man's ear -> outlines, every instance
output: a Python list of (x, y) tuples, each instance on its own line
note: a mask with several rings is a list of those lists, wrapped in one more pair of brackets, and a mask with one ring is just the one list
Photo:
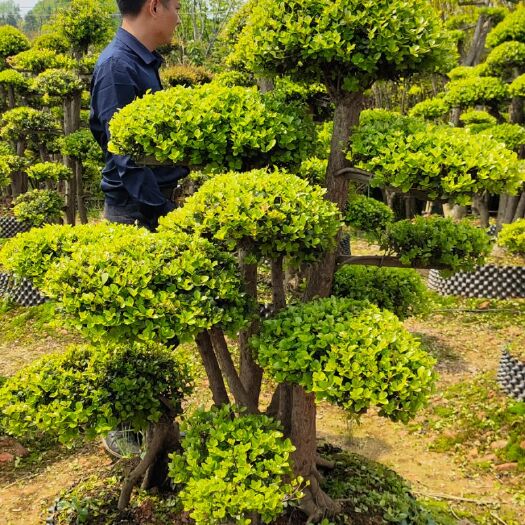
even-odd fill
[(156, 16), (158, 9), (159, 0), (148, 0), (149, 7), (149, 11), (152, 16)]

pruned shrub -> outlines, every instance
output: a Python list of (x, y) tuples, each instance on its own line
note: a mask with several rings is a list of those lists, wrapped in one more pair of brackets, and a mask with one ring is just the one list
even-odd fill
[(5, 58), (19, 53), (29, 49), (30, 45), (29, 41), (22, 31), (10, 25), (2, 25), (0, 28), (0, 58), (5, 59)]
[(445, 116), (450, 110), (449, 104), (442, 98), (437, 98), (437, 97), (422, 101), (417, 104), (410, 110), (409, 115), (413, 117), (418, 117), (431, 120), (438, 119)]
[(30, 72), (34, 74), (38, 74), (50, 68), (71, 68), (75, 66), (75, 61), (66, 55), (58, 54), (49, 49), (28, 49), (8, 58), (9, 65), (17, 70)]
[(185, 163), (196, 166), (216, 168), (220, 167), (243, 171), (268, 165), (280, 165), (299, 164), (309, 149), (312, 140), (313, 126), (302, 108), (292, 105), (286, 105), (269, 95), (262, 95), (255, 89), (238, 87), (230, 88), (213, 85), (205, 85), (192, 88), (178, 87), (146, 95), (123, 108), (113, 118), (110, 125), (111, 139), (109, 146), (110, 152), (130, 155), (134, 158), (152, 157), (161, 162)]
[(344, 221), (347, 225), (351, 226), (360, 231), (367, 233), (371, 239), (378, 240), (383, 232), (385, 231), (388, 224), (394, 220), (394, 212), (385, 204), (375, 199), (367, 197), (363, 195), (357, 195), (350, 198), (347, 207)]
[(525, 7), (518, 7), (516, 10), (506, 16), (489, 34), (487, 38), (487, 45), (490, 47), (494, 47), (508, 41), (512, 41), (525, 42)]
[(183, 207), (176, 210), (160, 220), (159, 232), (180, 230), (191, 233), (195, 232), (232, 251), (246, 244), (253, 255), (273, 259), (287, 255), (297, 261), (312, 261), (318, 259), (324, 252), (335, 244), (335, 237), (340, 226), (339, 213), (336, 206), (324, 198), (325, 190), (316, 186), (310, 186), (308, 182), (296, 176), (277, 171), (271, 173), (263, 170), (239, 174), (231, 173), (215, 177), (204, 183), (197, 193), (188, 199)]
[(290, 453), (294, 450), (290, 440), (284, 438), (278, 423), (263, 415), (250, 415), (239, 409), (227, 405), (220, 408), (213, 408), (209, 411), (199, 410), (183, 422), (181, 429), (187, 433), (182, 440), (182, 453), (171, 454), (170, 475), (175, 483), (182, 483), (182, 488), (179, 494), (184, 506), (197, 525), (219, 525), (227, 522), (245, 525), (252, 523), (250, 516), (254, 513), (260, 514), (264, 523), (268, 523), (282, 514), (286, 500), (299, 498), (298, 480), (290, 478), (292, 474)]
[(172, 87), (181, 85), (182, 86), (189, 87), (209, 83), (213, 78), (213, 74), (204, 67), (180, 64), (161, 70), (161, 78), (164, 84)]
[(327, 159), (321, 159), (317, 157), (309, 157), (303, 161), (297, 171), (297, 175), (302, 178), (307, 180), (309, 183), (314, 184), (323, 185), (325, 179), (328, 162)]
[(469, 77), (453, 81), (447, 84), (444, 100), (452, 107), (468, 108), (478, 105), (496, 105), (509, 97), (508, 87), (500, 78), (488, 77)]
[(129, 342), (125, 345), (75, 346), (66, 351), (45, 356), (22, 369), (0, 386), (0, 413), (3, 427), (8, 433), (25, 438), (43, 433), (52, 435), (62, 442), (66, 443), (81, 435), (92, 438), (98, 435), (103, 435), (123, 422), (138, 430), (145, 429), (149, 424), (157, 421), (164, 410), (162, 398), (168, 400), (176, 413), (181, 413), (181, 401), (191, 390), (191, 376), (188, 368), (172, 350), (152, 343), (144, 344)]
[(67, 180), (73, 176), (72, 170), (61, 163), (53, 162), (42, 162), (31, 165), (26, 171), (29, 179), (35, 182), (39, 182), (52, 181), (57, 182), (61, 180)]
[(57, 192), (52, 190), (42, 190), (36, 189), (20, 195), (13, 201), (13, 213), (19, 220), (28, 224), (34, 227), (39, 227), (46, 223), (53, 223), (61, 220), (63, 210), (65, 205), (63, 197)]
[(426, 311), (428, 304), (428, 291), (420, 275), (414, 269), (392, 268), (385, 268), (372, 266), (346, 265), (339, 269), (334, 275), (333, 295), (356, 300), (364, 300), (377, 305), (379, 308), (392, 311), (398, 318), (403, 319)]
[(408, 265), (420, 265), (424, 267), (444, 266), (453, 272), (461, 270), (472, 270), (476, 265), (483, 264), (484, 259), (490, 252), (490, 241), (485, 232), (466, 221), (456, 223), (451, 219), (439, 217), (417, 217), (413, 220), (404, 220), (389, 224), (383, 244), (384, 248), (398, 255), (402, 263)]
[(487, 69), (487, 74), (495, 76), (504, 76), (512, 73), (515, 68), (521, 68), (525, 60), (525, 43), (513, 41), (503, 42), (492, 50), (487, 57), (485, 62)]
[(512, 223), (503, 225), (502, 229), (498, 237), (498, 244), (506, 248), (511, 253), (517, 254), (525, 256), (525, 219), (520, 219)]
[(264, 322), (260, 334), (251, 340), (261, 366), (278, 382), (291, 382), (299, 385), (309, 392), (314, 392), (318, 399), (324, 399), (343, 408), (354, 416), (364, 413), (372, 406), (378, 406), (380, 414), (394, 420), (406, 421), (414, 416), (432, 390), (434, 379), (434, 359), (420, 348), (419, 342), (403, 328), (402, 324), (394, 314), (369, 303), (334, 297), (330, 297), (291, 307)]
[(33, 89), (40, 94), (52, 97), (66, 98), (71, 96), (76, 93), (80, 93), (83, 88), (83, 84), (79, 77), (73, 71), (62, 69), (48, 69), (40, 74), (33, 80)]

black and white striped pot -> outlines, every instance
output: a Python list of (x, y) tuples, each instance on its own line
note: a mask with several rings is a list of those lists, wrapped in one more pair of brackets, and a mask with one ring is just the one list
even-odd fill
[(29, 230), (30, 226), (17, 220), (15, 217), (9, 216), (0, 216), (0, 238), (9, 238), (13, 237), (18, 234)]
[(525, 266), (508, 266), (486, 265), (478, 266), (473, 272), (458, 272), (448, 278), (443, 278), (438, 270), (430, 270), (428, 280), (428, 287), (442, 295), (447, 295), (467, 297), (494, 298), (500, 299), (525, 297)]
[(519, 401), (525, 401), (525, 363), (511, 355), (508, 351), (504, 350), (502, 356), (499, 366), (497, 377), (498, 382), (502, 389), (510, 396)]
[(8, 274), (4, 273), (0, 273), (0, 295), (14, 302), (15, 304), (26, 307), (35, 306), (42, 304), (47, 301), (47, 298), (27, 279), (16, 281)]

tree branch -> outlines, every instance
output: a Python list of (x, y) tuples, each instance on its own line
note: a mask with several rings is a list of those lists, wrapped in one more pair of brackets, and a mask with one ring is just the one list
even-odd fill
[(216, 327), (212, 327), (209, 332), (220, 367), (226, 379), (232, 394), (235, 400), (236, 404), (246, 407), (251, 413), (258, 413), (258, 408), (246, 391), (241, 381), (234, 364), (225, 339), (224, 334), (220, 328)]

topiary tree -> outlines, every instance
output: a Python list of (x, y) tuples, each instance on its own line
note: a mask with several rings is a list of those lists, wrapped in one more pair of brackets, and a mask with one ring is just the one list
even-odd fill
[(19, 220), (33, 227), (39, 227), (47, 223), (61, 222), (64, 206), (64, 201), (62, 197), (58, 192), (51, 190), (43, 190), (35, 189), (24, 193), (15, 198), (13, 202), (13, 213)]
[(173, 87), (179, 85), (190, 87), (211, 82), (213, 78), (213, 74), (205, 68), (200, 66), (193, 66), (184, 64), (167, 67), (161, 71), (161, 79), (165, 85)]
[[(79, 129), (80, 123), (81, 97), (84, 85), (76, 73), (67, 70), (49, 69), (38, 75), (33, 82), (33, 89), (44, 96), (47, 101), (57, 100), (62, 104), (63, 112), (63, 127), (64, 135), (67, 136)], [(76, 166), (76, 161), (65, 155), (64, 163), (70, 170), (72, 175), (66, 182), (66, 216), (68, 223), (75, 224), (76, 210), (78, 209), (81, 222), (87, 224), (87, 211), (85, 205), (81, 171)]]
[(42, 163), (37, 163), (27, 168), (26, 172), (30, 182), (37, 187), (42, 184), (46, 184), (49, 186), (52, 182), (57, 183), (61, 181), (69, 179), (72, 175), (71, 170), (61, 163), (53, 162), (40, 162)]
[(50, 68), (70, 68), (74, 67), (75, 63), (72, 59), (62, 54), (58, 54), (54, 51), (49, 49), (38, 49), (32, 48), (9, 57), (8, 62), (11, 67), (18, 71), (29, 72), (33, 74), (38, 74)]
[(511, 253), (525, 256), (525, 219), (520, 219), (511, 224), (504, 225), (498, 237), (498, 244), (506, 248)]
[(7, 98), (7, 107), (13, 110), (16, 106), (16, 99), (15, 97), (16, 91), (24, 91), (28, 88), (29, 84), (28, 80), (20, 73), (11, 69), (7, 69), (0, 72), (0, 85), (3, 92), (4, 90), (4, 98)]
[[(1, 127), (0, 136), (11, 143), (13, 149), (19, 157), (23, 157), (27, 149), (40, 153), (42, 161), (48, 160), (47, 146), (60, 132), (60, 128), (58, 124), (49, 112), (41, 111), (29, 107), (21, 106), (2, 113), (0, 124)], [(12, 195), (15, 197), (27, 190), (27, 173), (19, 171), (15, 171), (11, 174), (12, 182)]]
[(2, 70), (5, 66), (5, 62), (6, 58), (29, 49), (30, 45), (29, 41), (25, 35), (18, 29), (10, 25), (0, 26), (0, 58), (2, 62)]
[(126, 479), (122, 486), (121, 499), (129, 501), (131, 490), (138, 479), (152, 464), (162, 448), (178, 446), (179, 436), (172, 423), (174, 417), (182, 412), (182, 400), (191, 392), (192, 384), (190, 369), (179, 356), (165, 347), (151, 343), (128, 342), (124, 345), (108, 344), (96, 347), (87, 345), (73, 347), (66, 351), (46, 356), (26, 367), (10, 378), (0, 387), (0, 410), (2, 427), (11, 434), (22, 437), (50, 434), (64, 444), (79, 436), (93, 437), (103, 435), (120, 423), (130, 425), (134, 430), (147, 432), (145, 454), (139, 464)]

